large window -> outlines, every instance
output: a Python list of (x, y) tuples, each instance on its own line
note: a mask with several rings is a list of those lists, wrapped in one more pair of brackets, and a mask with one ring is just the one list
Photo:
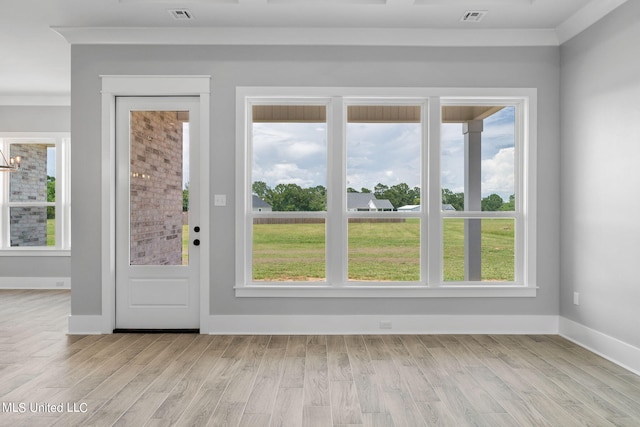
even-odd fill
[(414, 89), (278, 88), (237, 88), (238, 147), (238, 200), (236, 294), (243, 296), (535, 296), (535, 130), (528, 125), (535, 122), (535, 90)]
[(6, 137), (0, 136), (0, 149), (7, 159), (20, 158), (20, 167), (16, 172), (0, 172), (0, 250), (4, 254), (67, 254), (70, 249), (68, 159), (68, 135), (21, 135), (13, 134)]

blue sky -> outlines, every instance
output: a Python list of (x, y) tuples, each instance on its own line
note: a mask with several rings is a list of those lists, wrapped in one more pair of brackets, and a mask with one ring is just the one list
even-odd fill
[(55, 164), (56, 157), (55, 152), (55, 147), (51, 146), (47, 148), (47, 175), (56, 177), (55, 176), (56, 171)]
[[(419, 124), (405, 123), (392, 124), (350, 123), (347, 128), (347, 186), (359, 190), (363, 187), (372, 190), (378, 182), (390, 186), (405, 182), (411, 187), (420, 186), (420, 154), (421, 128)], [(304, 187), (320, 185), (326, 186), (326, 158), (327, 138), (326, 125), (321, 123), (255, 123), (253, 127), (253, 181), (264, 181), (272, 188), (281, 183), (294, 183)], [(482, 191), (483, 197), (496, 192), (506, 200), (514, 191), (514, 108), (505, 108), (485, 120), (482, 144)], [(461, 124), (444, 124), (441, 131), (442, 139), (441, 154), (442, 186), (456, 192), (463, 192), (464, 138)]]

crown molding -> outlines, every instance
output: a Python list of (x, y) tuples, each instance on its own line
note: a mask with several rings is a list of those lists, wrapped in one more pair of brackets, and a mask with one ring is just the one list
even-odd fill
[(267, 45), (310, 46), (314, 45), (331, 46), (363, 46), (466, 47), (544, 46), (557, 46), (559, 42), (554, 29), (493, 29), (471, 30), (398, 28), (279, 28), (263, 27), (259, 28), (221, 27), (168, 27), (54, 27), (51, 28), (72, 44), (163, 45)]
[(98, 45), (102, 44), (129, 45), (231, 45), (345, 46), (436, 47), (495, 47), (558, 46), (572, 38), (626, 2), (628, 0), (592, 0), (555, 28), (531, 29), (446, 29), (420, 28), (345, 28), (259, 27), (52, 27), (52, 29), (63, 37), (71, 44)]

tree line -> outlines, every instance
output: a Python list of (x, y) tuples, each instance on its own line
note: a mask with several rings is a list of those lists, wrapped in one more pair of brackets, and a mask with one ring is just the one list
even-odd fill
[[(304, 188), (296, 184), (279, 184), (272, 188), (263, 181), (255, 181), (252, 186), (253, 193), (270, 205), (273, 211), (326, 211), (326, 188), (320, 185), (312, 187)], [(419, 187), (411, 187), (405, 183), (389, 186), (379, 183), (373, 189), (363, 188), (359, 191), (350, 187), (346, 189), (348, 193), (373, 193), (377, 199), (389, 200), (395, 210), (403, 206), (420, 204), (421, 191)], [(483, 211), (515, 210), (515, 196), (511, 194), (509, 201), (505, 201), (498, 194), (491, 194), (481, 200)], [(464, 210), (464, 193), (455, 193), (448, 189), (442, 189), (442, 203), (451, 205), (458, 211)]]

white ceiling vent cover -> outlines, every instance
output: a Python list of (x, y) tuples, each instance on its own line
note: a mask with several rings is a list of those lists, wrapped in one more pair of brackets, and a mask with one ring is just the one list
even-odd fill
[(460, 20), (462, 22), (479, 22), (486, 16), (487, 12), (488, 11), (479, 11), (476, 10), (472, 11), (466, 11), (463, 15)]
[(185, 9), (171, 9), (173, 10), (168, 10), (168, 11), (175, 20), (190, 20), (194, 19), (192, 14), (189, 10)]

